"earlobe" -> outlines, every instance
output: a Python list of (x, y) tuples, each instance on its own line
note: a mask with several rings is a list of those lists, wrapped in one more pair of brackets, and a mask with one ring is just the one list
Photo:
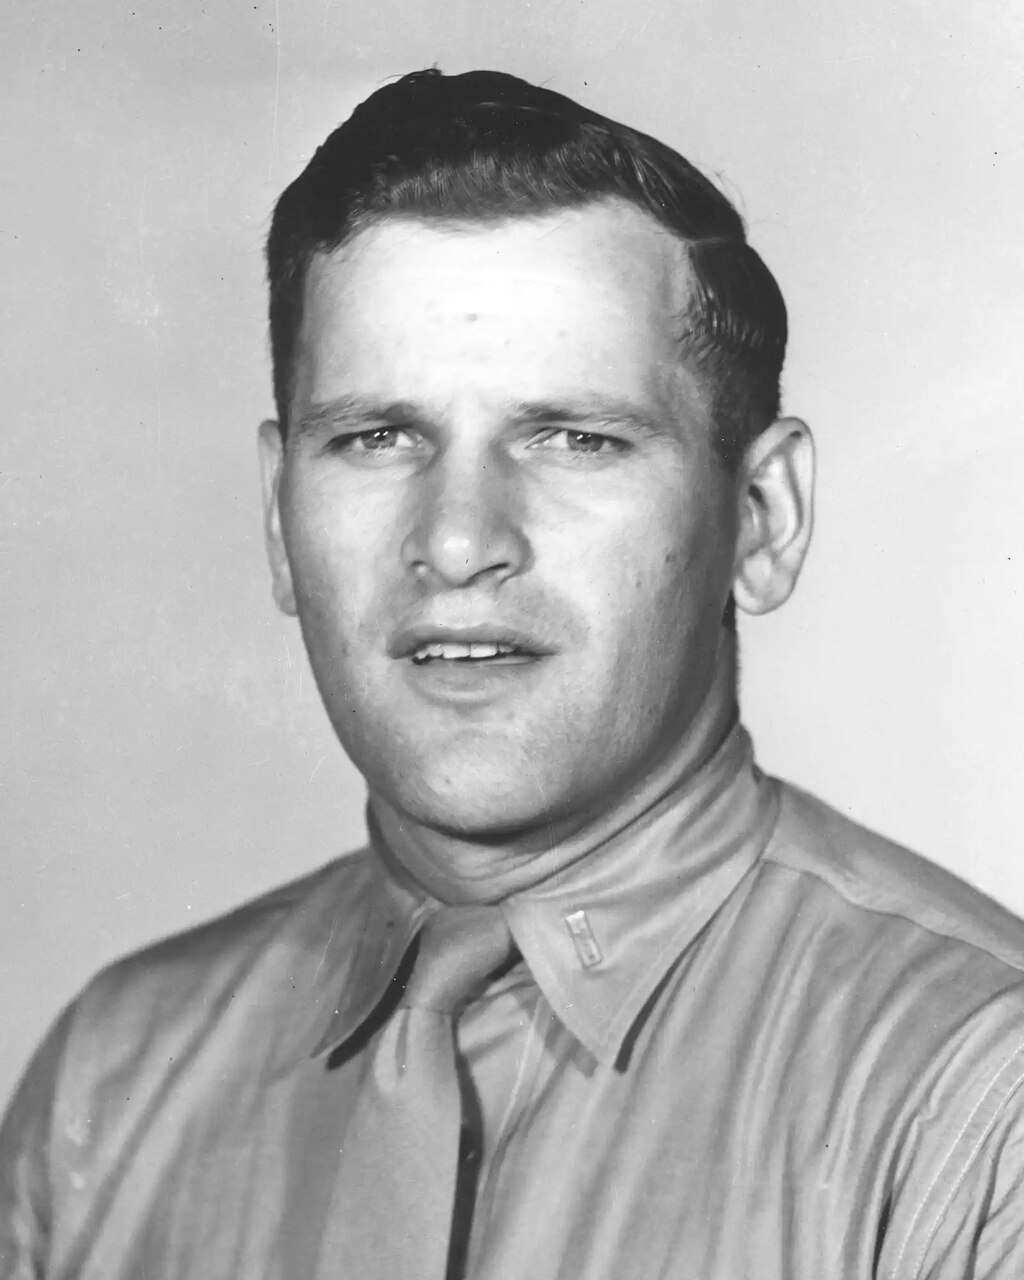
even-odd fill
[(749, 614), (767, 614), (788, 600), (796, 584), (809, 545), (813, 521), (813, 497), (815, 465), (813, 439), (809, 428), (799, 419), (781, 419), (752, 441), (742, 464), (739, 497), (741, 505), (733, 593), (737, 605)]
[(280, 485), (284, 456), (284, 442), (278, 421), (266, 420), (260, 424), (258, 438), (264, 509), (264, 529), (267, 554), (272, 576), (272, 591), (277, 606), (285, 615), (294, 616), (297, 611), (290, 567), (281, 525), (279, 498)]

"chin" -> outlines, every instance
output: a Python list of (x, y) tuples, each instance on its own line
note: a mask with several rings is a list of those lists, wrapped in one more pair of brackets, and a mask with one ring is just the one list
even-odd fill
[(514, 840), (517, 836), (549, 826), (559, 818), (551, 809), (552, 796), (536, 780), (534, 770), (523, 768), (521, 761), (516, 769), (488, 767), (477, 760), (470, 766), (429, 776), (420, 775), (416, 786), (409, 786), (409, 773), (402, 779), (392, 778), (385, 792), (390, 794), (396, 807), (414, 821), (454, 837), (481, 843), (499, 843)]

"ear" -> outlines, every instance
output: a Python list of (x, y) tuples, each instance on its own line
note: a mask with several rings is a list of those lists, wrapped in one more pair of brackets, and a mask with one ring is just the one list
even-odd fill
[(796, 418), (778, 420), (751, 443), (741, 465), (739, 480), (740, 516), (733, 589), (736, 604), (746, 612), (755, 615), (771, 612), (788, 599), (796, 584), (809, 544), (812, 530), (815, 460), (813, 439), (808, 426)]
[(263, 495), (265, 540), (272, 577), (272, 590), (277, 607), (287, 615), (294, 616), (297, 611), (290, 567), (281, 527), (279, 493), (285, 446), (278, 421), (265, 419), (260, 425), (258, 437)]

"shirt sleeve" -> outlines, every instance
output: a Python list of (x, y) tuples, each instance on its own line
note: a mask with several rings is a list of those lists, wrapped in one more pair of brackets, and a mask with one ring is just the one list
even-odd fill
[(0, 1126), (0, 1280), (40, 1280), (47, 1275), (51, 1211), (50, 1151), (55, 1094), (72, 1013), (68, 1009), (58, 1018), (28, 1065)]
[(907, 1270), (908, 1280), (1020, 1280), (1024, 1275), (1024, 1094), (1019, 1088), (1008, 1100), (996, 1122), (973, 1152), (950, 1190), (946, 1204), (916, 1265)]

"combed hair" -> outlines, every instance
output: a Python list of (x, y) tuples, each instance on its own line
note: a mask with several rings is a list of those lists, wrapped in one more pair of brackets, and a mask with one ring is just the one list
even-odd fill
[(749, 442), (779, 415), (779, 380), (788, 336), (785, 304), (773, 276), (747, 242), (742, 218), (726, 197), (687, 160), (657, 140), (586, 109), (563, 96), (502, 73), (481, 71), (447, 77), (435, 69), (410, 74), (374, 92), (324, 141), (300, 176), (285, 190), (275, 208), (267, 245), (274, 389), (281, 429), (287, 431), (297, 336), (301, 325), (305, 280), (313, 256), (334, 251), (364, 228), (394, 216), (453, 224), (498, 222), (583, 206), (615, 197), (643, 210), (686, 245), (693, 282), (688, 308), (680, 320), (680, 354), (708, 373), (712, 390), (717, 451), (727, 467), (735, 467)]

